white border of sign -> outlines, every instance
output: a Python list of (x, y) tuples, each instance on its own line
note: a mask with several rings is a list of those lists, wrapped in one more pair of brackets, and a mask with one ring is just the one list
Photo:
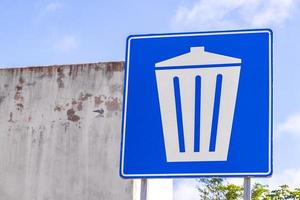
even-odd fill
[[(272, 70), (273, 62), (273, 34), (272, 30), (268, 29), (256, 29), (250, 30), (241, 30), (233, 31), (235, 30), (223, 31), (219, 31), (192, 33), (164, 34), (135, 35), (128, 37), (127, 41), (126, 52), (126, 71), (124, 83), (125, 84), (124, 97), (123, 107), (122, 128), (121, 150), (120, 171), (120, 175), (124, 178), (145, 178), (152, 177), (150, 178), (161, 177), (169, 178), (178, 177), (197, 177), (201, 176), (205, 177), (214, 176), (238, 177), (253, 176), (271, 176), (272, 172), (272, 165), (273, 160), (272, 156), (273, 134), (273, 86), (273, 68)], [(247, 34), (250, 33), (268, 33), (269, 37), (269, 95), (269, 157), (269, 162), (268, 171), (261, 173), (245, 173), (200, 173), (162, 174), (124, 174), (124, 167), (125, 137), (126, 123), (127, 101), (128, 84), (127, 81), (129, 77), (130, 45), (131, 40), (134, 39), (159, 38), (172, 37), (201, 36), (212, 35), (242, 34)]]

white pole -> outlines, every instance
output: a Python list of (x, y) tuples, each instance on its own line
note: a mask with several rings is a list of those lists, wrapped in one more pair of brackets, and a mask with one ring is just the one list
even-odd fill
[(244, 180), (244, 200), (251, 200), (251, 178), (249, 177), (245, 177)]
[(148, 188), (147, 179), (141, 179), (141, 187), (140, 200), (147, 200), (147, 196), (148, 190), (147, 192)]

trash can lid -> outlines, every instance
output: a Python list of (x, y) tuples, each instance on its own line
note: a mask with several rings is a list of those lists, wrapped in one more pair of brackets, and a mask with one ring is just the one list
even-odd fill
[(184, 54), (159, 62), (155, 64), (155, 67), (179, 66), (202, 65), (223, 64), (239, 64), (241, 63), (241, 59), (223, 55), (213, 53), (205, 51), (204, 47), (200, 46), (201, 47), (191, 47), (189, 53)]

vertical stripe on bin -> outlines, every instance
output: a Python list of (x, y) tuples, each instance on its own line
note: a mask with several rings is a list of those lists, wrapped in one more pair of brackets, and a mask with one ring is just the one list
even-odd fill
[(211, 131), (210, 145), (209, 150), (210, 152), (214, 152), (216, 147), (216, 142), (218, 125), (219, 113), (220, 102), (222, 83), (222, 75), (220, 74), (217, 75), (216, 84), (215, 95), (214, 104), (213, 115)]
[(177, 124), (178, 132), (179, 150), (181, 152), (185, 152), (185, 143), (184, 138), (183, 125), (182, 116), (181, 99), (180, 92), (179, 79), (178, 77), (174, 77), (173, 79), (174, 89), (175, 98), (176, 110)]
[(200, 152), (200, 123), (201, 103), (201, 78), (199, 75), (195, 77), (195, 108), (194, 125), (194, 152)]

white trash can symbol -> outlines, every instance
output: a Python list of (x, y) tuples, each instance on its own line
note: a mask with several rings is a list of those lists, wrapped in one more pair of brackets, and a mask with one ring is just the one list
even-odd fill
[(231, 133), (237, 94), (241, 64), (241, 59), (209, 52), (205, 51), (204, 47), (191, 47), (190, 52), (155, 64), (155, 69), (160, 107), (162, 124), (167, 162), (184, 162), (207, 161), (226, 161), (228, 156)]

